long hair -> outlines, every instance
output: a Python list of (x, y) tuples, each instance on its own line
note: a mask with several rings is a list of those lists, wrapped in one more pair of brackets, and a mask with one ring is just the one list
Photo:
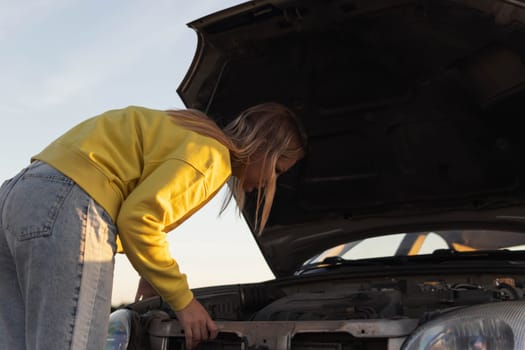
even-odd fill
[[(245, 193), (243, 189), (244, 177), (244, 170), (256, 152), (262, 152), (262, 161), (261, 168), (265, 169), (267, 165), (274, 169), (279, 158), (284, 157), (299, 159), (304, 156), (306, 148), (306, 136), (295, 114), (283, 105), (276, 103), (262, 103), (249, 108), (243, 111), (222, 129), (202, 112), (192, 109), (167, 111), (175, 123), (201, 134), (215, 139), (224, 145), (230, 150), (231, 167), (241, 169), (239, 176), (231, 178), (229, 183), (231, 192), (224, 202), (221, 212), (235, 196), (240, 211), (244, 207), (245, 199)], [(261, 235), (269, 216), (276, 189), (277, 176), (274, 172), (272, 177), (263, 188), (260, 178), (257, 195), (255, 218), (255, 229)]]

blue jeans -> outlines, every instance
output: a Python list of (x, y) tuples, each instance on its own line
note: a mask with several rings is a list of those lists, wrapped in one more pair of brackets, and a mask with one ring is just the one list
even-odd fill
[(16, 350), (21, 349), (93, 349), (99, 350), (104, 348), (110, 311), (116, 238), (116, 228), (108, 214), (87, 194), (70, 179), (43, 162), (34, 162), (13, 178), (5, 182), (0, 189), (0, 349)]

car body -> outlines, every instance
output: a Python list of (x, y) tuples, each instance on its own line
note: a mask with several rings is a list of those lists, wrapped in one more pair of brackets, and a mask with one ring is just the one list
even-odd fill
[[(194, 289), (194, 293), (221, 328), (217, 340), (201, 345), (201, 349), (520, 349), (524, 346), (525, 278), (525, 139), (523, 135), (525, 115), (525, 0), (254, 0), (190, 22), (199, 39), (196, 55), (178, 91), (186, 106), (204, 111), (222, 125), (246, 107), (271, 100), (287, 105), (297, 113), (308, 136), (308, 155), (280, 179), (272, 212), (263, 234), (253, 234), (276, 279), (264, 282)], [(155, 298), (131, 305), (113, 315), (113, 326), (127, 324), (131, 313), (141, 319), (142, 330), (144, 349), (183, 349), (183, 335), (175, 316), (160, 299)], [(250, 227), (254, 227), (254, 198), (249, 195), (244, 215)]]

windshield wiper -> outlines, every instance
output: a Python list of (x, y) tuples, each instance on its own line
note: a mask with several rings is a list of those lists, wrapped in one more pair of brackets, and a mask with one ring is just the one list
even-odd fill
[(361, 266), (382, 265), (382, 262), (378, 261), (370, 261), (375, 259), (371, 259), (349, 260), (345, 259), (339, 256), (331, 256), (323, 259), (322, 261), (305, 265), (302, 266), (294, 275), (300, 275), (312, 270), (329, 269), (337, 268), (343, 266)]
[(359, 267), (393, 265), (400, 265), (418, 262), (437, 263), (444, 263), (456, 261), (488, 260), (505, 261), (521, 261), (525, 260), (525, 252), (521, 251), (499, 250), (486, 250), (463, 252), (459, 252), (452, 249), (439, 249), (430, 254), (420, 255), (383, 257), (354, 260), (345, 259), (339, 256), (334, 256), (328, 257), (319, 262), (307, 264), (301, 267), (294, 275), (301, 275), (316, 270), (329, 270), (344, 267), (352, 266)]
[(525, 251), (513, 251), (505, 249), (497, 250), (479, 250), (475, 251), (459, 252), (452, 249), (437, 249), (432, 254), (426, 255), (414, 256), (423, 260), (429, 259), (430, 260), (458, 260), (478, 258), (488, 259), (495, 260), (511, 260), (515, 259), (520, 260), (525, 260)]

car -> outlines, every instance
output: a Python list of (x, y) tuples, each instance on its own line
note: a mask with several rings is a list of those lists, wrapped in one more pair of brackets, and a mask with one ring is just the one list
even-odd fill
[[(255, 198), (249, 193), (243, 214), (275, 278), (257, 283), (196, 288), (193, 292), (220, 327), (216, 340), (201, 344), (199, 349), (358, 349), (362, 350), (517, 349), (525, 348), (525, 137), (525, 0), (254, 0), (214, 13), (188, 23), (198, 36), (197, 52), (177, 92), (187, 107), (204, 111), (221, 126), (246, 107), (270, 100), (285, 104), (297, 113), (308, 136), (308, 155), (280, 178), (274, 204), (265, 230), (259, 235), (254, 231)], [(174, 313), (158, 296), (123, 307), (111, 313), (108, 349), (184, 349), (184, 336)]]

